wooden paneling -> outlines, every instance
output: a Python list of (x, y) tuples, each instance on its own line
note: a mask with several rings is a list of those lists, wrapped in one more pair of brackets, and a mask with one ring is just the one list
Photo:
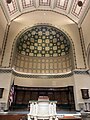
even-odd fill
[(35, 87), (36, 88), (32, 87), (27, 87), (15, 86), (15, 95), (14, 99), (15, 99), (12, 105), (14, 106), (18, 106), (19, 108), (19, 104), (21, 106), (25, 105), (28, 106), (29, 100), (38, 100), (38, 97), (41, 96), (48, 96), (49, 98), (49, 100), (53, 100), (57, 101), (57, 107), (61, 108), (62, 109), (67, 108), (67, 109), (71, 108), (69, 109), (74, 109), (75, 104), (74, 103), (74, 99), (73, 86), (62, 87), (54, 88), (47, 88), (39, 87), (41, 88)]
[(20, 91), (22, 90), (18, 91), (17, 90), (16, 97), (16, 104), (22, 104), (23, 103), (24, 95), (25, 97), (24, 91)]
[(0, 88), (0, 98), (2, 98), (3, 94), (3, 92), (4, 88)]

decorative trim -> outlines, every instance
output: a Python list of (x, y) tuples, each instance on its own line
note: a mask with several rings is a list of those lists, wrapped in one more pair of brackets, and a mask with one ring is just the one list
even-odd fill
[(79, 32), (81, 45), (82, 49), (82, 52), (84, 63), (85, 68), (87, 68), (86, 63), (86, 58), (85, 60), (86, 56), (86, 52), (84, 39), (83, 34), (81, 26), (79, 29), (78, 27)]
[(44, 79), (57, 78), (64, 78), (71, 77), (73, 74), (73, 72), (67, 74), (57, 75), (59, 74), (55, 75), (37, 75), (25, 74), (21, 74), (14, 71), (13, 70), (12, 74), (18, 77), (31, 78), (39, 78)]
[(12, 69), (10, 68), (0, 68), (0, 73), (11, 73), (12, 71)]
[(73, 74), (74, 73), (75, 74), (79, 74), (83, 75), (88, 74), (87, 70), (74, 70)]
[(8, 36), (10, 25), (8, 24), (7, 23), (6, 27), (3, 40), (2, 49), (3, 51), (2, 52), (1, 65), (2, 67), (2, 64), (4, 56), (6, 46), (7, 42)]
[(32, 75), (31, 73), (25, 74), (27, 73), (19, 73), (12, 68), (0, 68), (0, 73), (12, 73), (14, 76), (26, 78), (39, 78), (44, 79), (57, 78), (65, 78), (73, 76), (74, 74), (79, 75), (88, 75), (89, 74), (88, 70), (75, 70), (69, 73), (65, 74), (52, 74), (51, 75), (49, 74), (45, 75), (41, 74), (43, 75), (39, 74), (34, 74)]
[(65, 78), (73, 76), (74, 74), (81, 75), (88, 75), (88, 70), (75, 70), (69, 73), (65, 74), (59, 74), (53, 75), (55, 74), (47, 75), (49, 74), (45, 75), (40, 75), (36, 74), (38, 75), (32, 74), (34, 75), (28, 74), (23, 74), (25, 73), (22, 74), (17, 72), (13, 70), (12, 73), (14, 75), (18, 77), (31, 78), (39, 78), (44, 79), (57, 78)]

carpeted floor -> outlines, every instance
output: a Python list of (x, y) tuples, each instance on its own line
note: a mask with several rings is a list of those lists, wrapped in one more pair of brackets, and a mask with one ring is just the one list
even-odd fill
[[(27, 115), (29, 112), (29, 111), (15, 110), (14, 111), (2, 112), (0, 112), (0, 120), (27, 120)], [(77, 116), (80, 116), (80, 113), (78, 113), (75, 111), (59, 110), (57, 110), (57, 116), (59, 119), (60, 120), (65, 120), (63, 119), (68, 120), (81, 120), (81, 118)]]
[(19, 115), (21, 114), (15, 114), (17, 115), (13, 114), (15, 115), (10, 115), (6, 114), (8, 115), (0, 115), (0, 120), (27, 120), (26, 117), (26, 115), (24, 114)]
[[(27, 120), (27, 119), (26, 115), (22, 115), (24, 114), (20, 115), (0, 115), (0, 120)], [(64, 116), (63, 118), (59, 118), (59, 120), (81, 120), (81, 118), (76, 118), (72, 116)]]
[[(28, 111), (9, 111), (7, 112), (1, 112), (0, 115), (0, 120), (27, 120), (27, 117)], [(78, 115), (79, 117), (79, 113), (74, 112), (76, 111), (68, 112), (70, 111), (66, 112), (68, 111), (60, 111), (59, 113), (59, 110), (57, 116), (59, 120), (81, 120), (80, 116), (79, 118)], [(75, 118), (76, 115), (78, 116), (76, 117)]]

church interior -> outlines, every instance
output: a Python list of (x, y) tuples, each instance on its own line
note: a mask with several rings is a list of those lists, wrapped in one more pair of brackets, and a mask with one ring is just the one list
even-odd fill
[[(90, 31), (90, 0), (0, 0), (0, 120), (24, 120), (28, 119), (22, 114), (25, 110), (28, 114), (29, 104), (30, 101), (38, 101), (39, 97), (47, 98), (48, 97), (50, 101), (56, 101), (56, 110), (57, 114), (66, 113), (74, 113), (83, 111), (83, 113), (89, 115), (90, 109), (90, 35), (89, 37)], [(81, 117), (79, 118), (65, 118), (71, 120), (90, 120), (90, 117), (86, 119)], [(11, 117), (19, 110), (21, 114), (18, 114), (18, 117)], [(65, 119), (63, 118), (57, 118), (60, 120)], [(7, 118), (9, 112), (9, 119)], [(2, 118), (6, 116), (7, 114), (6, 118)]]

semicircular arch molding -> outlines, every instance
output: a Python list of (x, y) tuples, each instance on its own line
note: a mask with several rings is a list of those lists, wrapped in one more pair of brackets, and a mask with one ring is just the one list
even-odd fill
[[(74, 69), (74, 68), (76, 64), (75, 62), (76, 62), (74, 46), (73, 42), (68, 34), (64, 31), (53, 26), (44, 24), (40, 24), (42, 25), (36, 25), (27, 29), (25, 29), (18, 34), (14, 41), (13, 45), (14, 47), (12, 51), (13, 58), (17, 58), (16, 60), (21, 61), (21, 59), (23, 59), (22, 64), (21, 66), (16, 65), (16, 63), (20, 64), (16, 61), (12, 62), (12, 66), (16, 69), (18, 70), (18, 68), (20, 72), (33, 73), (55, 73), (55, 71), (52, 69), (57, 69), (56, 72), (56, 73), (59, 73), (68, 72)], [(40, 66), (38, 66), (38, 70), (34, 70), (36, 66), (38, 64), (36, 63), (35, 63), (36, 65), (33, 64), (28, 68), (25, 72), (24, 68), (24, 64), (26, 64), (27, 64), (26, 66), (28, 66), (29, 66), (30, 60), (34, 61), (35, 60), (39, 62), (38, 63), (43, 65), (40, 65), (43, 66), (39, 70)], [(58, 65), (56, 61), (58, 61), (58, 63), (61, 63), (61, 61), (63, 61), (59, 68), (58, 66)], [(29, 71), (30, 68), (32, 69), (32, 67), (31, 66), (34, 66), (33, 70)], [(53, 63), (54, 61), (57, 64), (55, 65)], [(71, 66), (71, 68), (70, 69), (66, 69), (69, 68), (69, 67)], [(70, 63), (69, 66), (68, 68), (68, 63)], [(41, 59), (38, 61), (38, 60), (38, 58)], [(26, 63), (25, 62), (25, 61), (29, 61)], [(55, 67), (56, 66), (58, 67), (58, 70), (56, 67)], [(67, 66), (65, 65), (64, 64), (67, 64)], [(71, 55), (72, 57), (72, 58), (70, 57)], [(18, 56), (17, 54), (18, 52)], [(18, 57), (19, 55), (19, 59)], [(11, 59), (13, 60), (15, 59)], [(41, 63), (45, 63), (43, 64)], [(49, 65), (49, 69), (48, 67)], [(63, 69), (62, 67), (63, 65)], [(66, 57), (67, 56), (69, 57)], [(52, 59), (53, 58), (55, 59)], [(71, 61), (68, 61), (69, 60)], [(49, 62), (46, 62), (47, 61)], [(68, 62), (65, 62), (66, 61)], [(19, 67), (16, 67), (17, 66)], [(42, 71), (44, 72), (41, 72)], [(53, 72), (50, 72), (51, 71)]]

